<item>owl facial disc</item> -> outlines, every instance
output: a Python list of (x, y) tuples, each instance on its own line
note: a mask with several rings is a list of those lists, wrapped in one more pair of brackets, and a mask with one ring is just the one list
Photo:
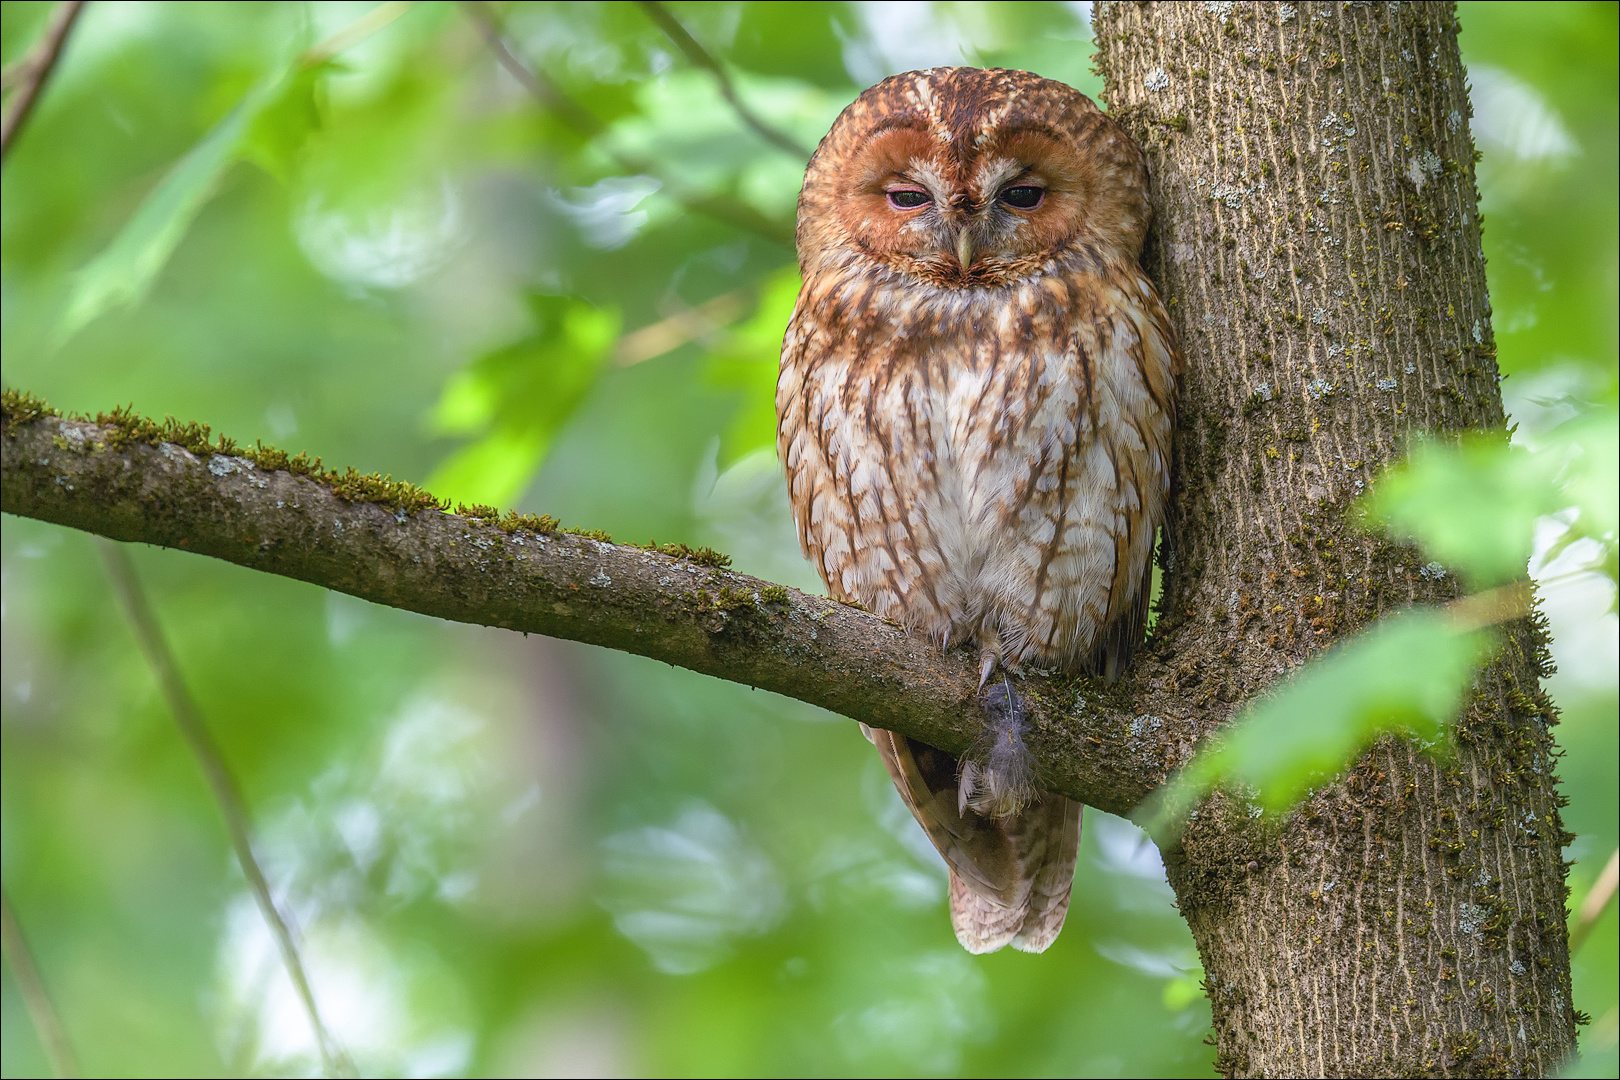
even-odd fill
[(809, 164), (800, 201), (798, 247), (806, 276), (856, 250), (865, 258), (926, 285), (956, 289), (1002, 288), (1041, 277), (1060, 259), (1077, 251), (1130, 260), (1138, 255), (1150, 216), (1144, 158), (1113, 121), (1073, 88), (1022, 71), (940, 68), (897, 75), (866, 91), (841, 115)]

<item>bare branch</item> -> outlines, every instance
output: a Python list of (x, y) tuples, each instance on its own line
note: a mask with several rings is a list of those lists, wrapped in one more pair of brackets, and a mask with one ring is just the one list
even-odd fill
[(708, 337), (717, 333), (740, 318), (753, 296), (754, 289), (745, 287), (722, 294), (700, 304), (674, 313), (659, 321), (640, 328), (621, 337), (615, 349), (614, 358), (619, 366), (628, 367), (661, 356), (691, 341)]
[(8, 154), (18, 133), (28, 118), (59, 57), (73, 26), (85, 5), (85, 0), (65, 0), (54, 7), (42, 36), (18, 65), (6, 72), (6, 88), (15, 87), (14, 96), (7, 105), (0, 123), (0, 161)]
[(388, 0), (310, 48), (300, 58), (300, 63), (305, 67), (315, 67), (328, 62), (340, 54), (362, 42), (406, 13), (414, 6), (415, 0)]
[(730, 77), (717, 60), (702, 47), (659, 0), (638, 0), (639, 5), (691, 62), (711, 72), (715, 78), (721, 93), (743, 122), (764, 140), (806, 162), (813, 151), (764, 121), (739, 96)]
[(266, 923), (276, 941), (285, 966), (312, 1027), (327, 1075), (355, 1076), (353, 1064), (323, 1023), (293, 933), (277, 906), (253, 849), (250, 823), (237, 784), (184, 681), (144, 593), (129, 555), (122, 546), (103, 539), (99, 544), (106, 568), (135, 636), (148, 661), (178, 727), (200, 765), (226, 825), (237, 860)]
[[(322, 479), (262, 468), (246, 457), (194, 452), (171, 443), (132, 442), (125, 427), (34, 413), (6, 419), (0, 492), (5, 511), (106, 536), (191, 551), (430, 616), (597, 644), (775, 692), (960, 753), (973, 746), (983, 730), (974, 656), (963, 650), (946, 653), (859, 609), (685, 558), (509, 520), (423, 509), (423, 493), (410, 488), (414, 507), (390, 500), (381, 478)], [(1218, 718), (1158, 688), (1155, 665), (1139, 663), (1129, 679), (1108, 688), (1087, 680), (1031, 678), (1019, 686), (1032, 718), (1029, 744), (1040, 764), (1040, 784), (1111, 812), (1126, 813), (1191, 754), (1193, 740)], [(379, 501), (356, 501), (369, 482)]]
[(6, 892), (0, 887), (0, 938), (3, 942), (5, 956), (10, 963), (21, 995), (54, 1072), (58, 1077), (69, 1078), (80, 1075), (78, 1065), (54, 1005), (49, 995)]
[[(483, 0), (463, 0), (462, 7), (479, 27), (487, 43), (499, 62), (543, 107), (585, 140), (597, 140), (607, 132), (606, 125), (566, 93), (549, 75), (524, 63), (512, 49), (494, 13)], [(794, 242), (793, 230), (737, 200), (702, 195), (682, 190), (679, 185), (662, 176), (653, 162), (612, 149), (602, 138), (597, 147), (624, 172), (658, 178), (671, 198), (688, 209), (778, 244), (791, 247)]]
[(488, 5), (480, 0), (464, 0), (462, 7), (479, 27), (489, 47), (503, 67), (543, 106), (583, 138), (593, 139), (605, 131), (605, 125), (571, 98), (543, 71), (531, 68), (517, 57), (505, 37), (503, 29)]

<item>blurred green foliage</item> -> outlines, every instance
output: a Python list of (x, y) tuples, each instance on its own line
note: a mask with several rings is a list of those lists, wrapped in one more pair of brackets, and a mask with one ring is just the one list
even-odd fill
[[(1581, 540), (1588, 541), (1589, 567), (1616, 581), (1616, 531), (1620, 510), (1620, 451), (1614, 402), (1596, 404), (1578, 400), (1567, 403), (1576, 415), (1545, 432), (1529, 446), (1514, 446), (1494, 435), (1467, 435), (1459, 445), (1429, 443), (1416, 448), (1401, 465), (1384, 476), (1368, 500), (1367, 510), (1395, 536), (1414, 541), (1444, 566), (1456, 568), (1475, 587), (1501, 584), (1522, 577), (1534, 554), (1544, 563)], [(1534, 552), (1536, 525), (1541, 519), (1567, 511), (1559, 537), (1541, 552)]]
[[(1375, 526), (1417, 545), (1433, 560), (1417, 572), (1439, 580), (1454, 572), (1475, 588), (1503, 586), (1523, 578), (1533, 561), (1555, 582), (1562, 578), (1602, 575), (1589, 586), (1615, 611), (1617, 502), (1620, 498), (1616, 414), (1613, 404), (1574, 403), (1582, 409), (1528, 447), (1512, 445), (1498, 434), (1467, 433), (1458, 441), (1422, 443), (1379, 480), (1361, 508)], [(1261, 805), (1273, 811), (1285, 808), (1350, 762), (1381, 733), (1399, 731), (1432, 745), (1441, 742), (1490, 650), (1490, 634), (1462, 618), (1431, 609), (1391, 614), (1304, 668), (1253, 706), (1137, 815), (1154, 835), (1169, 829), (1213, 786), (1225, 780), (1253, 793)], [(1519, 602), (1505, 595), (1483, 604), (1504, 620), (1522, 615)], [(1565, 563), (1556, 576), (1544, 571), (1560, 559)], [(1298, 716), (1312, 716), (1310, 726), (1297, 725)]]
[(1332, 777), (1384, 731), (1397, 730), (1432, 746), (1444, 738), (1446, 725), (1460, 706), (1476, 670), (1489, 651), (1489, 640), (1476, 628), (1461, 629), (1439, 611), (1416, 610), (1382, 618), (1372, 629), (1338, 646), (1251, 706), (1214, 746), (1199, 755), (1169, 785), (1157, 792), (1139, 818), (1154, 836), (1174, 828), (1179, 817), (1220, 781), (1251, 793), (1266, 810), (1280, 811), (1294, 804), (1313, 787)]
[(528, 297), (534, 329), (517, 342), (487, 353), (449, 380), (433, 413), (432, 432), (450, 436), (479, 435), (450, 455), (430, 476), (427, 487), (445, 499), (497, 506), (510, 505), (527, 488), (553, 440), (597, 382), (620, 331), (616, 311), (597, 309), (578, 299), (535, 293)]
[[(330, 58), (309, 51), (369, 14), (371, 4), (91, 3), (6, 169), (0, 204), (0, 335), (7, 381), (74, 411), (133, 405), (414, 481), (466, 502), (509, 502), (621, 537), (715, 545), (761, 577), (816, 588), (798, 556), (771, 446), (775, 355), (797, 283), (787, 233), (803, 162), (756, 135), (634, 4), (515, 3), (498, 9), (514, 54), (549, 77), (595, 128), (542, 107), (496, 60), (463, 7), (423, 2)], [(1068, 929), (1046, 956), (967, 957), (950, 938), (941, 868), (854, 726), (800, 705), (617, 654), (423, 619), (172, 552), (134, 553), (187, 676), (245, 790), (270, 878), (298, 926), (326, 1017), (367, 1074), (1207, 1074), (1211, 1060), (1196, 955), (1150, 843), (1128, 822), (1089, 814)], [(309, 1072), (315, 1049), (206, 795), (83, 535), (5, 519), (0, 818), (4, 881), (88, 1072)], [(1376, 511), (1470, 582), (1512, 577), (1533, 551), (1554, 630), (1575, 904), (1616, 842), (1613, 573), (1616, 238), (1616, 16), (1612, 4), (1463, 5), (1496, 329), (1517, 447), (1436, 448), (1377, 494)], [(893, 71), (957, 61), (1029, 68), (1097, 94), (1082, 4), (670, 4), (765, 121), (809, 147), (860, 88)], [(1616, 922), (1612, 908), (1576, 961), (1577, 1002), (1614, 1047)], [(5, 1075), (47, 1068), (8, 968), (0, 1001)], [(0, 53), (9, 64), (34, 41), (50, 5), (12, 1), (0, 9)], [(1387, 640), (1346, 645), (1322, 679)], [(765, 216), (769, 230), (737, 228), (732, 208)]]

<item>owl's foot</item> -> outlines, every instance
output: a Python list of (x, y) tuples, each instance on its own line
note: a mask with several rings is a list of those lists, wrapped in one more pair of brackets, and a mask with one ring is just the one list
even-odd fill
[(1026, 710), (1009, 680), (1004, 679), (980, 696), (986, 719), (986, 744), (979, 751), (963, 758), (958, 787), (958, 809), (963, 814), (970, 807), (979, 814), (996, 818), (1013, 817), (1038, 797), (1034, 784), (1033, 759), (1024, 742)]

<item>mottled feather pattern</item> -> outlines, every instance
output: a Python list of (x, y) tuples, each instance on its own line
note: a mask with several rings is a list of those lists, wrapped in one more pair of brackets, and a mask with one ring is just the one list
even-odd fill
[[(975, 640), (1010, 665), (1089, 669), (1099, 630), (1135, 604), (1169, 479), (1171, 353), (1153, 289), (1135, 270), (1134, 298), (1098, 277), (1028, 283), (1006, 290), (940, 290), (932, 297), (898, 285), (852, 288), (849, 281), (805, 293), (787, 335), (778, 390), (782, 455), (801, 539), (835, 596), (858, 602), (943, 644)], [(871, 319), (873, 309), (892, 312), (888, 319)]]
[[(832, 592), (948, 647), (968, 643), (1007, 674), (1038, 668), (1116, 675), (1141, 637), (1155, 536), (1169, 488), (1175, 383), (1181, 360), (1160, 299), (1137, 262), (1149, 220), (1144, 159), (1128, 137), (1081, 93), (1027, 73), (956, 68), (897, 75), (865, 93), (839, 118), (810, 163), (801, 197), (798, 236), (803, 288), (785, 337), (777, 392), (778, 444), (801, 543)], [(968, 949), (1045, 948), (1062, 925), (1078, 841), (1080, 804), (1029, 789), (1017, 716), (1015, 690), (1006, 683), (1007, 709), (986, 728), (996, 751), (965, 761), (888, 732), (870, 731), (899, 790), (951, 868), (952, 924)]]

